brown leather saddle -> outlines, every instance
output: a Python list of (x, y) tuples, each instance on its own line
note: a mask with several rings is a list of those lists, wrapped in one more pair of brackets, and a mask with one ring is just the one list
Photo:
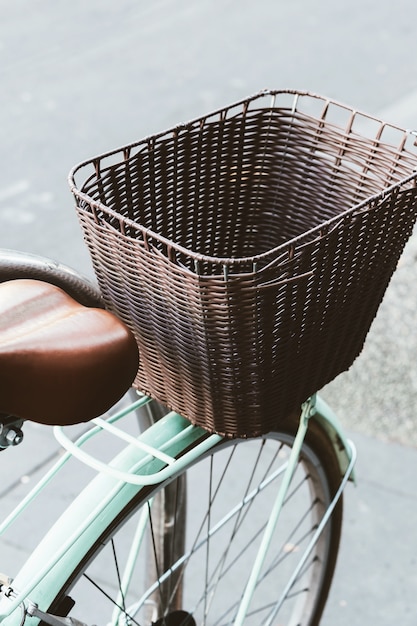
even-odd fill
[(138, 350), (133, 334), (118, 318), (106, 310), (81, 304), (58, 286), (43, 281), (23, 278), (0, 283), (0, 413), (51, 425), (67, 425), (86, 421), (102, 414), (121, 398), (132, 384), (138, 369)]

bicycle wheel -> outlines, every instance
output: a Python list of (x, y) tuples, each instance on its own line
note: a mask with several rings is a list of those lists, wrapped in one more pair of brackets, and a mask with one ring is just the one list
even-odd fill
[[(171, 483), (141, 489), (117, 518), (111, 520), (102, 536), (76, 565), (50, 608), (50, 612), (61, 615), (69, 613), (86, 624), (136, 624), (141, 626), (229, 625), (233, 623), (275, 495), (279, 486), (296, 430), (296, 422), (284, 430), (249, 440), (223, 441)], [(244, 624), (260, 626), (266, 623), (309, 626), (318, 624), (327, 598), (336, 560), (341, 529), (342, 501), (338, 502), (331, 518), (285, 597), (280, 596), (340, 483), (340, 471), (332, 445), (318, 424), (312, 419), (299, 462)], [(166, 538), (162, 546), (154, 531), (161, 522), (161, 505), (166, 499), (164, 523)], [(146, 526), (146, 542), (137, 540), (137, 528)], [(185, 479), (187, 483), (187, 513), (185, 521), (183, 490)], [(125, 571), (131, 572), (129, 588), (123, 584)], [(176, 514), (176, 503), (181, 503), (179, 520)]]

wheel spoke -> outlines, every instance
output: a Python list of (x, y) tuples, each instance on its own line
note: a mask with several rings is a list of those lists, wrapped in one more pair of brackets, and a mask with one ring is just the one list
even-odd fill
[(101, 593), (105, 598), (109, 600), (112, 605), (118, 608), (125, 617), (127, 621), (128, 620), (137, 626), (142, 626), (139, 622), (135, 620), (133, 616), (126, 611), (126, 608), (116, 603), (113, 597), (109, 593), (105, 591), (105, 589), (94, 580), (85, 572), (82, 576)]

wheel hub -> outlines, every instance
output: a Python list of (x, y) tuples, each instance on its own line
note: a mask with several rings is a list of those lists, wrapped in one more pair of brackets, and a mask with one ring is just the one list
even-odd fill
[(196, 626), (196, 623), (192, 616), (186, 611), (178, 610), (180, 611), (174, 611), (152, 623), (152, 626)]

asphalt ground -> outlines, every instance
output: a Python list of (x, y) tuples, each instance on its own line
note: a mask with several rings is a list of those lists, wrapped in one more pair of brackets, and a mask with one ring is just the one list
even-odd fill
[[(67, 172), (76, 162), (197, 116), (266, 87), (306, 89), (329, 96), (404, 127), (417, 128), (416, 20), (417, 6), (413, 0), (345, 2), (295, 0), (290, 3), (276, 0), (242, 1), (136, 0), (54, 2), (50, 0), (1, 1), (0, 6), (0, 97), (2, 116), (0, 131), (0, 246), (52, 256), (90, 274), (92, 269), (78, 229), (66, 180)], [(415, 531), (417, 516), (415, 477), (417, 466), (417, 431), (414, 415), (417, 397), (416, 279), (417, 239), (415, 234), (406, 248), (358, 361), (322, 391), (358, 448), (357, 484), (346, 491), (345, 526), (337, 572), (323, 625), (415, 625), (417, 620), (415, 601), (417, 541)], [(29, 424), (23, 446), (0, 457), (0, 513), (6, 512), (41, 471), (57, 447), (50, 430)], [(25, 555), (24, 541), (16, 536), (12, 542), (0, 543), (0, 553), (11, 567)], [(30, 517), (28, 532), (40, 534), (46, 521), (42, 513)], [(70, 487), (56, 496), (64, 501), (70, 497)]]

